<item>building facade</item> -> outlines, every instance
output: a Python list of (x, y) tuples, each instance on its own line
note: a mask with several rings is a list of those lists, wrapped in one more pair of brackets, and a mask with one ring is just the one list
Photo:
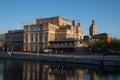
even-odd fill
[(95, 36), (94, 34), (93, 39), (97, 39), (99, 41), (106, 41), (110, 42), (112, 39), (112, 38), (109, 34), (105, 33), (101, 33), (96, 35)]
[(9, 30), (8, 33), (5, 34), (5, 45), (7, 49), (7, 50), (14, 51), (21, 51), (23, 48), (23, 30)]
[(49, 52), (54, 52), (58, 53), (63, 52), (68, 52), (66, 53), (74, 52), (81, 53), (85, 52), (89, 44), (87, 43), (91, 42), (95, 42), (95, 40), (107, 40), (109, 41), (113, 38), (109, 35), (105, 34), (98, 34), (98, 29), (97, 25), (96, 25), (94, 20), (92, 20), (92, 23), (89, 29), (89, 35), (84, 35), (82, 27), (80, 23), (76, 23), (76, 22), (74, 19), (72, 22), (59, 16), (53, 16), (55, 17), (43, 18), (36, 19), (36, 23), (34, 24), (29, 25), (25, 25), (23, 30), (9, 30), (8, 33), (5, 34), (5, 46), (8, 50), (15, 51), (36, 52), (34, 53)]
[(36, 24), (30, 25), (25, 25), (24, 28), (24, 49), (25, 51), (38, 52), (43, 50), (47, 50), (49, 49), (53, 50), (54, 49), (62, 51), (68, 48), (69, 48), (69, 46), (75, 49), (76, 45), (76, 41), (78, 41), (80, 43), (83, 38), (84, 34), (81, 26), (79, 22), (77, 26), (76, 25), (75, 21), (72, 22), (72, 26), (70, 22), (70, 21), (59, 16), (54, 16), (56, 17), (45, 18), (41, 18), (36, 20)]
[[(108, 41), (108, 42), (112, 40), (112, 38), (109, 34), (105, 33), (98, 33), (98, 26), (96, 24), (94, 20), (92, 20), (92, 23), (89, 29), (89, 34), (91, 37), (93, 41), (93, 42), (98, 41)], [(90, 40), (91, 40), (91, 39), (90, 38)]]

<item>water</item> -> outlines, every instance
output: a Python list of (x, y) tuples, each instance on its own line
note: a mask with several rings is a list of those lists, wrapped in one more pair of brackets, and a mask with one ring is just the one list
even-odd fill
[(53, 62), (36, 61), (28, 61), (12, 60), (0, 60), (0, 80), (120, 80), (120, 67), (116, 67), (104, 66), (104, 67), (100, 65), (96, 65), (80, 64), (67, 63)]

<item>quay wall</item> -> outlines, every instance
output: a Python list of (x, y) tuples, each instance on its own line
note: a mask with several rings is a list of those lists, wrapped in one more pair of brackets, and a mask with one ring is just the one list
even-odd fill
[(49, 54), (32, 54), (34, 53), (28, 54), (26, 52), (26, 54), (15, 52), (17, 53), (2, 54), (4, 53), (0, 54), (1, 59), (2, 58), (16, 59), (31, 60), (35, 60), (50, 61), (61, 62), (76, 63), (92, 64), (102, 65), (105, 66), (103, 65), (108, 66), (120, 66), (120, 56), (108, 56), (94, 55), (63, 55)]

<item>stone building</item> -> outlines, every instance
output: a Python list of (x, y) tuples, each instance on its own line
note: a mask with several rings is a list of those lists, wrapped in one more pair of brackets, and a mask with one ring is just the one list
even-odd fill
[(83, 43), (81, 41), (83, 38), (84, 34), (81, 26), (79, 22), (77, 26), (76, 25), (75, 21), (72, 22), (72, 26), (70, 21), (59, 16), (54, 16), (56, 17), (45, 18), (41, 18), (36, 20), (36, 24), (29, 25), (25, 25), (24, 28), (24, 49), (25, 51), (38, 52), (44, 50), (48, 51), (49, 50), (55, 51), (53, 50), (55, 49), (56, 51), (60, 50), (58, 51), (62, 51), (69, 50), (70, 51), (74, 49), (75, 51), (76, 46), (76, 42), (77, 40), (79, 44)]
[(0, 34), (0, 49), (3, 49), (4, 47), (5, 41), (4, 36), (5, 38), (4, 34)]
[(5, 34), (5, 43), (7, 50), (14, 51), (21, 51), (23, 48), (23, 30), (9, 30), (8, 33)]
[(110, 42), (112, 39), (112, 38), (109, 34), (105, 33), (101, 33), (96, 35), (95, 36), (94, 34), (93, 39), (97, 39), (99, 41), (106, 41)]
[[(109, 34), (105, 33), (98, 33), (98, 27), (95, 22), (96, 21), (92, 20), (92, 23), (89, 29), (89, 35), (92, 37), (88, 37), (93, 39), (92, 40), (93, 42), (100, 41), (108, 41), (108, 42), (112, 40), (112, 38)], [(90, 40), (92, 39), (88, 39)]]

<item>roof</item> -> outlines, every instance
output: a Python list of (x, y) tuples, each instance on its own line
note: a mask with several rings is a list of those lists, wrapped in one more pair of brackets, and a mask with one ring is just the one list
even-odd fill
[(94, 29), (92, 28), (97, 29), (98, 29), (97, 25), (96, 25), (94, 20), (92, 20), (92, 23), (90, 27), (90, 28)]
[(111, 36), (109, 34), (105, 33), (99, 33), (101, 34), (97, 34), (92, 37), (95, 39), (96, 39), (100, 37), (104, 37)]

